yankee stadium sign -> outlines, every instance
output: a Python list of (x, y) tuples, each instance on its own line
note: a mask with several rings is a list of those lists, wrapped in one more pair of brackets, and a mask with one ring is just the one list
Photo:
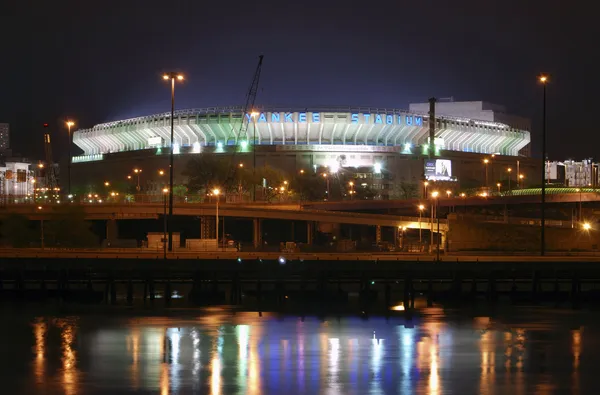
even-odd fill
[[(354, 124), (378, 124), (416, 126), (422, 126), (423, 120), (421, 116), (406, 114), (383, 114), (361, 113), (351, 113), (350, 122)], [(256, 121), (258, 123), (318, 123), (322, 122), (322, 117), (320, 112), (268, 112), (257, 114), (255, 121), (250, 113), (245, 114), (246, 118), (249, 123)]]

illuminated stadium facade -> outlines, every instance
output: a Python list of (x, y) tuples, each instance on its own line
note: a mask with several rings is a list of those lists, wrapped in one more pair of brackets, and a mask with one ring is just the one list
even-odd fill
[[(291, 172), (324, 166), (346, 169), (382, 169), (393, 178), (415, 183), (425, 178), (456, 182), (462, 179), (481, 180), (481, 157), (495, 154), (497, 165), (505, 163), (509, 164), (521, 158), (526, 172), (529, 153), (530, 135), (527, 122), (506, 123), (494, 121), (482, 102), (458, 102), (460, 110), (453, 109), (447, 114), (436, 109), (435, 158), (428, 158), (429, 144), (429, 117), (419, 104), (411, 105), (411, 111), (376, 108), (323, 108), (319, 109), (259, 108), (254, 115), (246, 113), (239, 107), (219, 107), (176, 111), (174, 121), (174, 153), (177, 157), (176, 180), (184, 182), (179, 174), (186, 160), (193, 155), (230, 155), (234, 152), (247, 162), (255, 144), (257, 167), (266, 164)], [(97, 125), (90, 129), (77, 130), (72, 140), (84, 153), (73, 158), (74, 168), (86, 168), (85, 173), (92, 176), (102, 169), (107, 170), (114, 165), (164, 168), (170, 148), (170, 112)], [(443, 160), (444, 174), (436, 174), (431, 160)], [(480, 119), (461, 116), (474, 106), (479, 109)], [(437, 105), (443, 109), (445, 102)]]

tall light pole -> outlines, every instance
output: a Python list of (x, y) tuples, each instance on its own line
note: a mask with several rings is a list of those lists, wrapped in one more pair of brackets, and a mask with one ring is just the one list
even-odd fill
[(142, 169), (135, 168), (134, 171), (134, 172), (137, 176), (137, 181), (136, 190), (139, 194), (141, 188), (140, 187), (140, 176), (142, 172)]
[[(430, 244), (431, 244), (430, 248), (432, 251), (433, 247), (433, 238), (434, 216), (436, 219), (438, 215), (437, 210), (437, 203), (439, 195), (439, 191), (433, 191), (431, 194), (432, 201), (431, 204), (432, 209), (431, 216), (431, 239)], [(437, 236), (439, 240), (439, 221), (438, 223), (438, 234)], [(438, 252), (438, 261), (439, 259), (439, 250)], [(438, 243), (438, 251), (439, 249), (439, 241)]]
[(171, 80), (171, 119), (170, 142), (169, 181), (169, 206), (168, 231), (169, 235), (168, 240), (168, 250), (173, 251), (172, 223), (173, 215), (173, 185), (174, 171), (173, 166), (174, 156), (174, 112), (175, 90), (175, 80), (181, 81), (185, 78), (181, 74), (174, 72), (170, 72), (163, 75), (163, 80)]
[(510, 167), (507, 168), (508, 176), (508, 181), (509, 195), (512, 195), (511, 182), (511, 178), (512, 168)]
[(349, 182), (350, 190), (350, 199), (353, 200), (354, 190), (354, 182), (352, 181)]
[(546, 85), (548, 81), (548, 77), (545, 75), (541, 75), (539, 78), (539, 82), (542, 83), (543, 89), (543, 100), (542, 123), (542, 177), (541, 200), (541, 246), (540, 244), (541, 252), (541, 256), (545, 256), (545, 193), (546, 171)]
[(323, 176), (326, 180), (326, 188), (327, 200), (330, 201), (330, 187), (329, 178), (327, 173), (323, 173)]
[(256, 176), (256, 118), (258, 117), (259, 113), (255, 111), (251, 111), (251, 118), (253, 121), (253, 142), (252, 146), (253, 158), (253, 190), (252, 194), (253, 202), (256, 202), (256, 181), (257, 183)]
[(487, 188), (489, 187), (488, 178), (488, 167), (489, 159), (485, 158), (483, 161), (483, 162), (485, 166), (485, 187)]
[[(44, 249), (45, 245), (44, 244), (44, 221), (43, 217), (41, 217), (40, 221), (41, 229), (40, 227), (41, 233), (41, 249)], [(41, 205), (36, 208), (40, 211), (43, 209)]]
[(423, 211), (425, 208), (426, 207), (422, 204), (421, 203), (418, 207), (419, 211), (419, 239), (420, 245), (422, 242), (422, 231), (421, 220)]
[(214, 188), (212, 192), (215, 197), (216, 195), (216, 234), (217, 248), (219, 245), (219, 197), (220, 191), (218, 188)]
[(71, 149), (72, 143), (71, 132), (71, 128), (75, 123), (70, 120), (66, 122), (66, 123), (68, 130), (68, 136), (69, 140), (68, 147), (68, 157), (69, 155), (68, 164), (68, 195), (71, 195), (71, 172), (72, 156)]
[(167, 255), (167, 214), (167, 195), (169, 191), (168, 188), (163, 188), (162, 193), (163, 191), (163, 258), (166, 259)]

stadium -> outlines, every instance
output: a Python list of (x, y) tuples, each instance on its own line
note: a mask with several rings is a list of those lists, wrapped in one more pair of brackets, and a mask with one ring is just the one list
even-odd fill
[[(515, 167), (529, 179), (535, 179), (536, 163), (530, 159), (530, 129), (528, 120), (507, 114), (502, 107), (482, 102), (441, 102), (436, 105), (434, 155), (430, 154), (428, 103), (411, 104), (409, 110), (377, 108), (260, 108), (246, 114), (241, 107), (218, 107), (176, 111), (174, 118), (175, 183), (186, 183), (181, 173), (186, 162), (195, 155), (216, 155), (226, 157), (236, 155), (235, 159), (250, 166), (255, 162), (257, 167), (268, 165), (291, 174), (314, 171), (326, 167), (333, 173), (341, 172), (351, 173), (351, 177), (369, 179), (381, 191), (379, 198), (385, 198), (392, 182), (418, 183), (427, 180), (449, 183), (454, 189), (495, 184), (502, 177), (502, 168)], [(159, 170), (169, 168), (171, 113), (164, 113), (101, 124), (74, 132), (73, 141), (83, 152), (72, 159), (75, 183), (119, 175), (123, 177), (135, 167), (143, 168), (145, 175), (142, 189), (157, 190)], [(492, 157), (492, 162), (482, 165), (483, 159)]]

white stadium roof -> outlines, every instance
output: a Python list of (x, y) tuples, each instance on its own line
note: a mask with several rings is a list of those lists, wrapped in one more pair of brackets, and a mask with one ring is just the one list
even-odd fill
[[(428, 124), (428, 115), (403, 110), (379, 108), (318, 108), (312, 109), (264, 108), (254, 117), (244, 113), (242, 107), (214, 107), (210, 108), (175, 111), (174, 120), (174, 143), (176, 147), (192, 146), (197, 153), (205, 146), (221, 147), (251, 145), (255, 134), (257, 145), (315, 145), (398, 146), (400, 151), (428, 144), (429, 139)], [(104, 154), (170, 146), (170, 112), (154, 115), (100, 124), (90, 128), (74, 131), (73, 142), (85, 152), (73, 161), (100, 159)], [(515, 129), (501, 123), (454, 117), (436, 117), (436, 147), (444, 150), (481, 153), (495, 153), (514, 156), (531, 141), (529, 131)], [(240, 129), (246, 129), (246, 134), (240, 133)]]

